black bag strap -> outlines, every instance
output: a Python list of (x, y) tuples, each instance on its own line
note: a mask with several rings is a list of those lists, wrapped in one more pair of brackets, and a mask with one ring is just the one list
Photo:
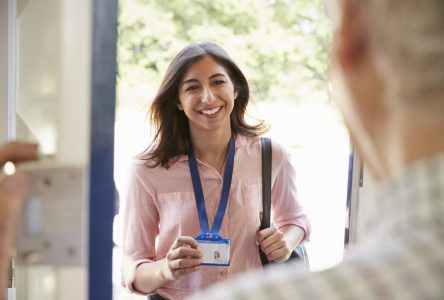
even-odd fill
[[(271, 215), (270, 217), (271, 205), (271, 178), (272, 156), (271, 139), (267, 137), (261, 137), (262, 163), (262, 183), (263, 205), (263, 213), (260, 228), (260, 230), (270, 227), (270, 223)], [(291, 256), (289, 260), (302, 260), (306, 268), (309, 269), (309, 261), (304, 244), (300, 244), (292, 251)], [(264, 267), (270, 263), (266, 255), (259, 246), (259, 251), (261, 262)]]
[(270, 221), (271, 215), (270, 217), (271, 205), (271, 175), (272, 155), (271, 142), (270, 138), (264, 137), (261, 138), (262, 160), (262, 183), (263, 205), (263, 214), (260, 228), (261, 230), (270, 227)]
[[(262, 163), (262, 184), (263, 206), (263, 212), (260, 230), (270, 227), (271, 196), (271, 175), (272, 155), (271, 142), (270, 138), (265, 137), (261, 137)], [(264, 266), (269, 264), (267, 257), (259, 246), (259, 251), (262, 264)]]

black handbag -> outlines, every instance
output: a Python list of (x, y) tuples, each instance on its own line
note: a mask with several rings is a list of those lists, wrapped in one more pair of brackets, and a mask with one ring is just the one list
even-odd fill
[[(270, 227), (271, 195), (271, 175), (272, 155), (271, 142), (270, 138), (265, 137), (261, 137), (262, 161), (262, 182), (263, 204), (263, 212), (260, 230)], [(309, 261), (306, 250), (305, 246), (303, 244), (299, 244), (292, 252), (290, 258), (285, 262), (293, 262), (298, 261), (302, 262), (305, 267), (309, 270)], [(267, 258), (266, 254), (259, 247), (259, 251), (262, 264), (264, 267), (270, 263)]]

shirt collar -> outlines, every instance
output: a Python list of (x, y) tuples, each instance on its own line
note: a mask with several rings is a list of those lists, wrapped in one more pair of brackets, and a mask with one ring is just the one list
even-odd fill
[[(247, 137), (244, 136), (240, 134), (237, 134), (235, 138), (235, 147), (236, 151), (237, 149), (245, 146), (247, 142)], [(184, 161), (188, 161), (188, 155), (180, 155), (180, 156), (177, 161), (174, 162), (173, 165), (176, 163)]]
[(444, 214), (444, 153), (432, 158), (419, 161), (413, 164), (401, 174), (384, 183), (374, 187), (369, 193), (369, 197), (363, 200), (366, 211), (364, 225), (364, 230), (368, 233), (378, 233), (409, 230), (428, 225), (432, 222), (441, 222)]

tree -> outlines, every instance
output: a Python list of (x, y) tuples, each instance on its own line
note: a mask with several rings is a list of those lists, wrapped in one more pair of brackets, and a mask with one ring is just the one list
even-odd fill
[[(245, 73), (251, 85), (254, 98), (259, 101), (290, 100), (304, 100), (309, 95), (319, 94), (320, 90), (325, 91), (327, 56), (330, 33), (330, 23), (325, 15), (322, 1), (291, 0), (192, 0), (126, 0), (120, 2), (118, 54), (119, 75), (118, 80), (118, 103), (122, 105), (147, 103), (154, 95), (168, 64), (174, 55), (189, 42), (210, 41), (217, 43), (227, 50)], [(327, 99), (327, 93), (321, 93), (322, 100)]]

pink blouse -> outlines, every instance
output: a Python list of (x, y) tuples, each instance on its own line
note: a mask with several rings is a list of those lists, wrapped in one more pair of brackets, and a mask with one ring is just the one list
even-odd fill
[[(199, 223), (187, 156), (182, 156), (168, 170), (162, 167), (148, 168), (145, 161), (136, 160), (130, 168), (124, 215), (124, 225), (123, 248), (125, 253), (133, 258), (139, 264), (163, 259), (177, 236), (184, 235), (194, 237), (200, 233)], [(241, 272), (255, 268), (261, 269), (261, 263), (255, 239), (259, 226), (262, 208), (261, 155), (260, 139), (256, 137), (248, 137), (237, 135), (234, 168), (229, 200), (221, 228), (221, 237), (231, 239), (230, 258), (230, 266), (202, 266), (199, 271), (183, 276), (179, 279), (157, 290), (158, 294), (171, 299), (181, 299), (216, 282), (225, 280)], [(295, 183), (295, 173), (288, 152), (280, 145), (272, 140), (272, 216), (274, 224), (279, 228), (291, 224), (301, 227), (305, 232), (304, 242), (309, 239), (311, 229), (308, 219), (297, 199), (297, 191)], [(209, 224), (211, 226), (219, 204), (222, 186), (222, 176), (212, 167), (198, 160), (199, 171), (203, 189)], [(135, 292), (131, 282), (123, 282), (130, 291)]]

